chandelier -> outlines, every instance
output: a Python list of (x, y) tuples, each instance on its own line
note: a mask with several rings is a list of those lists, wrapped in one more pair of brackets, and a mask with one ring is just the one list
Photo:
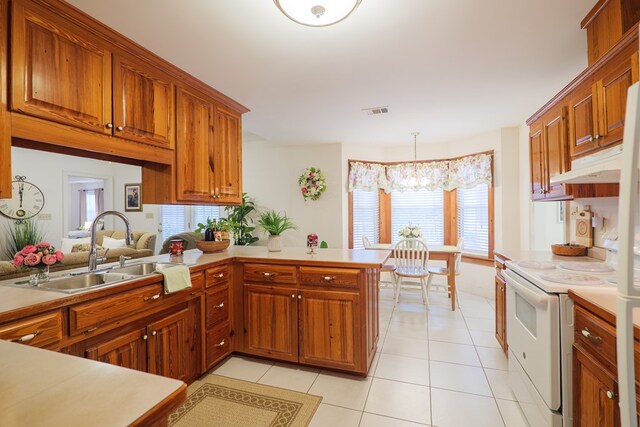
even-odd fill
[(425, 186), (428, 182), (426, 177), (419, 178), (419, 175), (417, 169), (417, 136), (421, 133), (417, 132), (412, 132), (411, 134), (414, 139), (414, 155), (413, 166), (412, 170), (411, 175), (407, 178), (402, 179), (401, 184), (403, 187), (415, 189), (418, 185)]
[(347, 18), (358, 6), (362, 0), (273, 0), (280, 11), (290, 19), (302, 25), (318, 27), (333, 25)]

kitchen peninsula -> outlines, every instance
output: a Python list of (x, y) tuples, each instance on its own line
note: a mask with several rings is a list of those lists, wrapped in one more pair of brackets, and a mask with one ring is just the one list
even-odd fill
[(0, 283), (0, 309), (0, 338), (7, 340), (23, 340), (26, 344), (170, 377), (190, 383), (233, 352), (237, 352), (366, 375), (376, 352), (378, 337), (378, 284), (380, 267), (389, 255), (387, 251), (324, 249), (313, 255), (307, 254), (307, 248), (289, 248), (279, 252), (268, 252), (266, 247), (231, 247), (222, 253), (204, 254), (198, 250), (186, 251), (182, 257), (153, 256), (135, 262), (175, 262), (190, 265), (192, 288), (170, 294), (162, 293), (161, 275), (155, 274), (70, 294), (13, 286), (14, 279)]

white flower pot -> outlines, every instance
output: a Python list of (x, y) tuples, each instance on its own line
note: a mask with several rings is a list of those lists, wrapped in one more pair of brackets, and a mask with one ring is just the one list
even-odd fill
[(267, 247), (269, 252), (277, 252), (282, 250), (282, 237), (279, 235), (269, 235), (267, 241)]

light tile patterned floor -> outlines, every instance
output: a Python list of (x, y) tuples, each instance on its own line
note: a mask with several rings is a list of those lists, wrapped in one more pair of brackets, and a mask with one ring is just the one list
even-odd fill
[(449, 301), (444, 294), (430, 293), (431, 310), (426, 310), (418, 291), (403, 289), (399, 303), (394, 309), (391, 289), (382, 289), (380, 295), (380, 339), (378, 350), (368, 377), (364, 378), (328, 371), (246, 357), (233, 356), (213, 371), (217, 374), (324, 396), (310, 427), (400, 427), (423, 426), (454, 427), (463, 426), (514, 427), (527, 426), (507, 384), (507, 361), (493, 335), (493, 301), (466, 293), (460, 293), (460, 308), (451, 313)]

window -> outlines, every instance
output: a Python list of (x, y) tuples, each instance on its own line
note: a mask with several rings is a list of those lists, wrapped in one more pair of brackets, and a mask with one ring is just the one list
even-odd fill
[(204, 223), (207, 218), (211, 218), (220, 219), (220, 207), (216, 206), (194, 206), (172, 205), (162, 205), (161, 212), (161, 222), (162, 228), (161, 237), (162, 241), (173, 235), (187, 231), (192, 231), (196, 228), (198, 223)]
[(489, 256), (489, 186), (486, 184), (480, 184), (468, 189), (460, 188), (457, 189), (457, 235), (464, 238), (463, 247), (464, 252), (485, 256)]
[(364, 249), (362, 238), (365, 235), (371, 243), (379, 243), (379, 191), (372, 191), (354, 190), (352, 194), (353, 236), (352, 245), (354, 249)]
[(428, 245), (444, 245), (444, 192), (441, 188), (431, 191), (425, 189), (421, 189), (417, 191), (408, 191), (404, 192), (392, 191), (391, 196), (391, 243), (395, 245), (401, 238), (398, 235), (399, 230), (409, 223), (419, 226), (423, 234), (423, 238)]

